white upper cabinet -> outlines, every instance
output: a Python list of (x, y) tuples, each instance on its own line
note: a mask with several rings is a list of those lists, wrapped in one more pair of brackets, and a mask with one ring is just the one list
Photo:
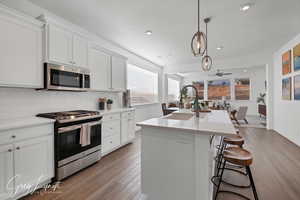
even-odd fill
[(102, 51), (95, 48), (90, 48), (89, 51), (89, 68), (91, 72), (91, 89), (96, 90), (109, 90), (111, 86), (110, 87), (111, 81), (111, 77), (110, 73), (111, 67), (111, 59), (110, 55), (105, 53)]
[(72, 65), (82, 67), (87, 67), (88, 59), (88, 40), (83, 37), (73, 33), (65, 29), (49, 23), (48, 28), (48, 35), (47, 39), (48, 49), (48, 59), (50, 62), (54, 62), (62, 64)]
[(47, 24), (46, 29), (46, 56), (45, 61), (60, 64), (70, 65), (80, 67), (89, 68), (91, 71), (91, 89), (101, 91), (112, 91), (117, 92), (126, 90), (126, 74), (127, 58), (123, 57), (123, 56), (106, 49), (102, 48), (100, 44), (89, 38), (94, 38), (94, 36), (90, 35), (86, 32), (70, 25), (70, 29), (67, 24), (58, 22), (46, 16), (38, 17)]
[(13, 12), (8, 9), (4, 9), (0, 6), (0, 25), (1, 29), (0, 46), (0, 86), (17, 87), (21, 87), (38, 88), (42, 87), (42, 66), (42, 23), (39, 22), (32, 19), (27, 19), (27, 17), (21, 15)]
[(73, 55), (72, 48), (73, 49), (72, 45), (73, 37), (71, 33), (63, 29), (53, 25), (49, 25), (48, 36), (48, 57), (49, 61), (53, 61), (59, 63), (67, 64), (72, 65), (73, 63), (73, 58), (72, 53)]
[(111, 71), (112, 75), (112, 80), (111, 82), (113, 91), (114, 90), (125, 91), (126, 89), (126, 66), (127, 60), (124, 58), (117, 56), (112, 56), (112, 67)]
[(73, 34), (73, 61), (75, 66), (83, 67), (87, 67), (88, 65), (88, 42), (85, 38), (75, 34), (74, 36)]
[(89, 62), (88, 66), (91, 71), (91, 90), (110, 91), (126, 91), (126, 58), (117, 55), (96, 45), (90, 45), (89, 50), (88, 62)]
[(13, 164), (13, 145), (8, 145), (4, 146), (0, 146), (0, 199), (8, 199), (14, 191), (14, 182), (13, 175), (14, 177)]

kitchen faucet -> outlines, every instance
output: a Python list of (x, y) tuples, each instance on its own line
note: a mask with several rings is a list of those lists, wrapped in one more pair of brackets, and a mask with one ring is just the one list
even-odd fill
[(200, 109), (198, 99), (199, 101), (199, 97), (197, 88), (193, 85), (187, 85), (183, 87), (180, 92), (180, 102), (179, 107), (181, 108), (185, 107), (183, 105), (182, 99), (182, 95), (185, 89), (188, 89), (186, 88), (190, 87), (194, 89), (196, 93), (196, 97), (194, 103), (194, 109), (196, 113), (196, 117), (199, 118), (199, 111)]

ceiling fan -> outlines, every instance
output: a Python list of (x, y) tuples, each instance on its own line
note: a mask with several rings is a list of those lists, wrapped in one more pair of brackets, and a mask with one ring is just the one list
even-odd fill
[(215, 76), (222, 77), (227, 75), (231, 75), (233, 73), (227, 72), (221, 72), (221, 70), (216, 70), (218, 71), (214, 74), (208, 75), (211, 76)]

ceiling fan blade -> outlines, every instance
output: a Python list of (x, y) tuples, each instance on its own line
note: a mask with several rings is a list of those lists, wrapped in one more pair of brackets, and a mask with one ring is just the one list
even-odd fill
[(223, 73), (223, 75), (232, 75), (234, 73), (229, 73), (231, 72), (227, 73)]

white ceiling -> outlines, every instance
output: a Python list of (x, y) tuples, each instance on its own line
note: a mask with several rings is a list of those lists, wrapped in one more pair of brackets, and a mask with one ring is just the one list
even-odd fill
[[(32, 2), (66, 19), (117, 43), (133, 52), (161, 65), (174, 66), (198, 64), (200, 59), (192, 56), (190, 48), (190, 41), (192, 36), (196, 30), (197, 20), (197, 0), (191, 0), (83, 0), (29, 0)], [(243, 58), (261, 51), (271, 53), (300, 32), (300, 0), (201, 0), (201, 18), (212, 16), (212, 21), (209, 25), (209, 52), (215, 61), (221, 65), (221, 61), (226, 60), (231, 60), (237, 58)], [(240, 5), (249, 2), (255, 3), (254, 7), (244, 13), (240, 11)], [(143, 33), (147, 30), (152, 30), (154, 35), (148, 36)], [(217, 51), (215, 47), (224, 46), (223, 51)]]

